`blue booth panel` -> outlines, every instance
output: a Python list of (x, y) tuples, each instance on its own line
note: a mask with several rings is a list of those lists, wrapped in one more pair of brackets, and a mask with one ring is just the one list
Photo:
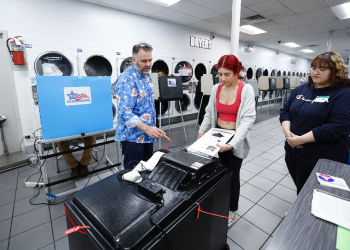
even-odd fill
[(111, 91), (111, 82), (110, 77), (90, 77), (64, 76), (37, 76), (37, 91), (43, 140), (53, 139), (105, 130), (113, 128), (113, 117)]

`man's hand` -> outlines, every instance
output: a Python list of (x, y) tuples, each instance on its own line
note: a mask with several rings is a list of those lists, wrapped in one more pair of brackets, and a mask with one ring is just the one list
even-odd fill
[(197, 139), (197, 140), (201, 138), (204, 134), (203, 133), (199, 133)]
[(302, 148), (302, 144), (304, 144), (303, 140), (302, 142), (302, 137), (296, 135), (291, 132), (289, 132), (289, 136), (286, 137), (286, 139), (288, 143), (293, 149), (296, 148)]
[(147, 135), (148, 135), (153, 138), (157, 139), (161, 137), (165, 137), (163, 136), (167, 134), (162, 130), (158, 128), (153, 126), (149, 126), (147, 130), (146, 131)]
[(222, 149), (218, 152), (222, 153), (230, 150), (234, 150), (233, 149), (232, 145), (226, 144), (216, 144), (217, 146), (221, 148)]

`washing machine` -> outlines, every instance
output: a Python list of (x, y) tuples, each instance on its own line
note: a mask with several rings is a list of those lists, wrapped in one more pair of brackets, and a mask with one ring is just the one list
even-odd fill
[(275, 76), (281, 76), (282, 72), (281, 74), (281, 70), (277, 70), (277, 75)]
[(275, 77), (277, 76), (277, 71), (278, 70), (275, 69), (271, 70), (271, 72), (270, 76)]
[[(25, 108), (21, 104), (19, 100), (20, 113), (32, 113), (33, 120), (22, 123), (23, 134), (30, 134), (41, 127), (40, 116), (36, 93), (36, 82), (35, 77), (41, 75), (73, 76), (77, 76), (76, 58), (77, 54), (76, 50), (64, 42), (55, 44), (51, 41), (49, 42), (44, 39), (41, 41), (31, 43), (31, 48), (26, 49), (27, 60), (28, 64), (28, 72), (23, 72), (19, 75), (15, 74), (15, 82), (23, 87), (25, 86), (32, 93), (30, 93), (33, 97), (32, 102), (28, 103)], [(22, 111), (23, 107), (26, 111)]]
[(192, 93), (190, 93), (189, 88), (189, 83), (193, 76), (193, 67), (190, 62), (189, 64), (190, 59), (185, 59), (177, 62), (173, 62), (173, 71), (174, 75), (178, 75), (181, 76), (182, 80), (183, 90), (183, 97), (180, 101), (181, 105), (178, 101), (174, 101), (173, 104), (175, 109), (174, 110), (174, 116), (178, 116), (181, 115), (180, 109), (180, 104), (183, 116), (184, 115), (190, 114), (193, 112), (192, 109), (193, 104), (192, 103), (192, 99), (191, 97)]
[(282, 74), (283, 77), (286, 77), (287, 75), (287, 71), (284, 70)]
[(255, 77), (255, 73), (254, 75), (255, 71), (256, 71), (254, 66), (252, 65), (246, 64), (248, 65), (244, 65), (244, 66), (246, 70), (246, 79), (248, 80), (252, 80), (256, 79)]
[(191, 98), (193, 107), (192, 108), (193, 112), (198, 113), (199, 111), (199, 105), (196, 104), (195, 101), (196, 88), (198, 84), (199, 81), (201, 81), (201, 77), (205, 74), (207, 74), (208, 71), (204, 63), (201, 62), (197, 64), (195, 68), (195, 76), (197, 80), (198, 81), (192, 81), (192, 85), (191, 83), (189, 87), (190, 89), (190, 94), (192, 94)]

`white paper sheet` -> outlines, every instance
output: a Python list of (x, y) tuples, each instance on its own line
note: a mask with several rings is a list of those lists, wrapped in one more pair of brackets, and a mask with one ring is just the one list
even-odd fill
[(311, 213), (317, 217), (323, 219), (341, 226), (345, 228), (350, 229), (350, 201), (341, 198), (324, 192), (319, 190), (315, 189), (313, 193), (313, 198), (311, 206)]
[[(319, 173), (316, 173), (317, 178), (318, 182), (322, 185), (336, 188), (348, 191), (350, 191), (350, 190), (346, 183), (344, 179), (336, 177), (323, 174)], [(350, 214), (350, 211), (349, 212)]]
[(221, 148), (216, 145), (219, 144), (225, 144), (234, 136), (235, 132), (234, 130), (229, 130), (216, 128), (212, 128), (206, 133), (198, 140), (190, 146), (187, 150), (192, 153), (204, 156), (207, 156), (214, 157)]

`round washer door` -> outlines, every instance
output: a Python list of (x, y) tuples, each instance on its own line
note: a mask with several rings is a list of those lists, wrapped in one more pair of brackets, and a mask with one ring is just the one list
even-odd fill
[(295, 72), (292, 72), (292, 76), (295, 76)]
[(277, 73), (277, 71), (276, 70), (272, 70), (271, 72), (271, 76), (274, 76), (275, 77)]
[[(185, 93), (184, 92), (182, 100), (181, 98), (180, 100), (181, 106), (182, 113), (183, 112), (187, 111), (190, 107), (191, 103), (190, 97)], [(179, 114), (180, 112), (180, 110), (179, 101), (175, 101), (175, 109), (176, 109)]]
[(120, 69), (120, 73), (122, 73), (126, 70), (131, 67), (132, 63), (132, 57), (127, 57), (129, 58), (124, 59), (122, 63), (121, 64)]
[(34, 68), (36, 75), (40, 75), (40, 76), (44, 75), (59, 76), (72, 76), (74, 72), (73, 69), (73, 65), (71, 61), (63, 54), (59, 52), (55, 51), (49, 51), (43, 53), (37, 57), (34, 63)]
[(281, 71), (279, 69), (277, 72), (277, 76), (281, 76)]
[(249, 80), (253, 78), (253, 70), (250, 66), (250, 68), (248, 68), (247, 73), (247, 79)]
[(267, 69), (265, 69), (263, 73), (263, 76), (268, 76), (268, 72), (269, 73)]
[(111, 76), (112, 74), (112, 67), (109, 61), (102, 55), (92, 55), (85, 61), (84, 66), (83, 68), (87, 76)]
[(263, 75), (263, 71), (262, 68), (258, 68), (256, 72), (256, 79), (257, 81), (259, 77)]
[(151, 71), (153, 73), (157, 73), (162, 72), (166, 75), (170, 74), (169, 73), (169, 69), (168, 66), (165, 61), (164, 61), (160, 59), (156, 61), (155, 61), (152, 66)]
[(192, 77), (193, 73), (193, 69), (191, 64), (186, 61), (182, 61), (178, 63), (177, 64), (175, 68), (175, 73), (179, 73), (182, 78), (182, 82), (188, 82)]
[(287, 76), (286, 71), (283, 71), (282, 77), (283, 75), (284, 77)]
[(288, 76), (291, 76), (291, 72), (289, 70), (288, 72)]
[[(161, 115), (163, 115), (169, 110), (169, 106), (167, 101), (162, 101), (161, 104)], [(158, 100), (156, 101), (155, 102), (156, 113), (159, 115), (159, 101)]]
[(214, 67), (216, 67), (216, 63), (213, 67), (212, 65), (211, 72), (211, 73), (214, 77), (218, 76), (218, 70)]
[(195, 68), (195, 75), (197, 80), (200, 81), (202, 76), (207, 73), (207, 70), (204, 64), (203, 63), (199, 63)]

